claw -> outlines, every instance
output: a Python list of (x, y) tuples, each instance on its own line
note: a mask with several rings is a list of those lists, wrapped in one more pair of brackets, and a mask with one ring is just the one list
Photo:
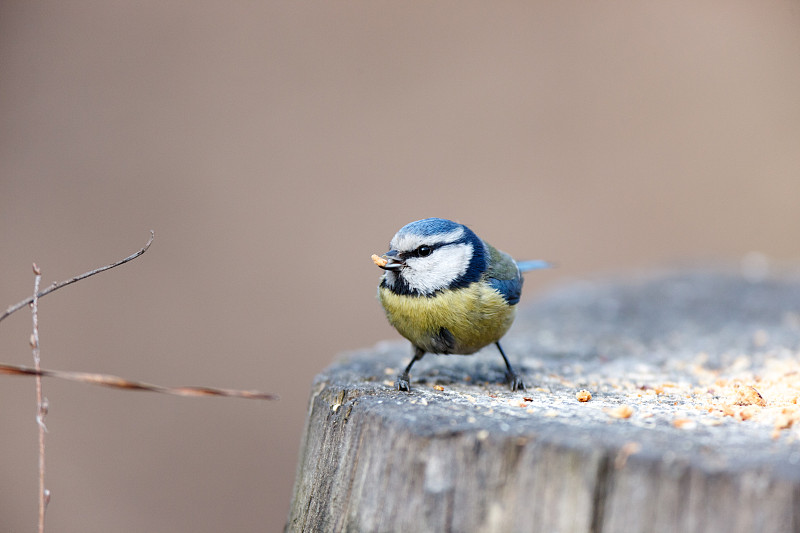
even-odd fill
[(517, 374), (512, 372), (506, 372), (507, 379), (509, 386), (512, 391), (520, 391), (525, 390), (525, 386), (523, 381), (521, 377)]
[(411, 388), (410, 387), (410, 378), (408, 374), (402, 374), (398, 375), (397, 382), (396, 381), (397, 389), (400, 391), (406, 392), (410, 392)]

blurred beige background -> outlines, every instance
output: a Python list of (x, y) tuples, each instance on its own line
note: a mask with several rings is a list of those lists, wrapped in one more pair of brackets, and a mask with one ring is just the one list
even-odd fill
[[(157, 237), (149, 252), (133, 263), (55, 293), (40, 302), (42, 359), (45, 367), (110, 373), (170, 385), (201, 384), (279, 392), (281, 402), (181, 398), (117, 391), (48, 380), (47, 484), (53, 494), (47, 520), (50, 532), (212, 532), (279, 531), (285, 522), (311, 379), (340, 352), (400, 337), (388, 327), (374, 295), (379, 272), (369, 260), (404, 223), (437, 215), (468, 223), (483, 237), (517, 257), (556, 259), (560, 269), (529, 275), (522, 304), (569, 280), (692, 262), (738, 261), (751, 250), (787, 262), (800, 256), (800, 1), (765, 2), (486, 2), (1, 2), (0, 19), (0, 308), (32, 293), (31, 261), (39, 262), (47, 284), (126, 256), (142, 246), (153, 228)], [(28, 379), (0, 376), (0, 532), (34, 531), (36, 511), (36, 439), (34, 383)], [(0, 324), (0, 361), (30, 365), (30, 313), (23, 310)]]

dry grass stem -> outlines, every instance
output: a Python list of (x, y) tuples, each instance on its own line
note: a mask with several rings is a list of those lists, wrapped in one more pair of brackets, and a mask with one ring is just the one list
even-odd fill
[(17, 365), (12, 365), (0, 362), (0, 375), (8, 375), (50, 377), (77, 382), (97, 385), (120, 389), (147, 391), (173, 395), (194, 397), (203, 396), (215, 396), (265, 400), (276, 400), (280, 398), (275, 394), (252, 390), (243, 390), (196, 386), (169, 387), (143, 382), (128, 380), (117, 376), (105, 374), (39, 369)]

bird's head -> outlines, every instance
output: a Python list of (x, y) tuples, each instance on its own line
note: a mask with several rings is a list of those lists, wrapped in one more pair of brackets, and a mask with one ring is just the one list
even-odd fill
[(486, 249), (482, 241), (466, 226), (448, 220), (437, 218), (429, 218), (410, 223), (399, 230), (390, 243), (390, 249), (377, 264), (386, 271), (383, 277), (382, 285), (397, 293), (421, 296), (429, 296), (441, 290), (462, 287), (478, 280), (487, 267)]

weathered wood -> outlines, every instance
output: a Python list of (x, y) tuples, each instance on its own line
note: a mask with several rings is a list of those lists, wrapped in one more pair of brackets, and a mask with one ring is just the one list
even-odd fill
[[(345, 356), (315, 379), (287, 531), (511, 532), (516, 531), (577, 532), (709, 532), (800, 531), (800, 419), (797, 414), (800, 391), (800, 280), (749, 281), (736, 275), (709, 272), (664, 276), (625, 282), (581, 283), (559, 289), (523, 310), (503, 346), (526, 378), (527, 392), (511, 393), (503, 382), (503, 363), (490, 348), (470, 357), (429, 355), (414, 367), (411, 394), (396, 391), (391, 383), (410, 355), (404, 343), (384, 343), (372, 350)], [(594, 398), (584, 404), (575, 400), (578, 389), (588, 390)]]

